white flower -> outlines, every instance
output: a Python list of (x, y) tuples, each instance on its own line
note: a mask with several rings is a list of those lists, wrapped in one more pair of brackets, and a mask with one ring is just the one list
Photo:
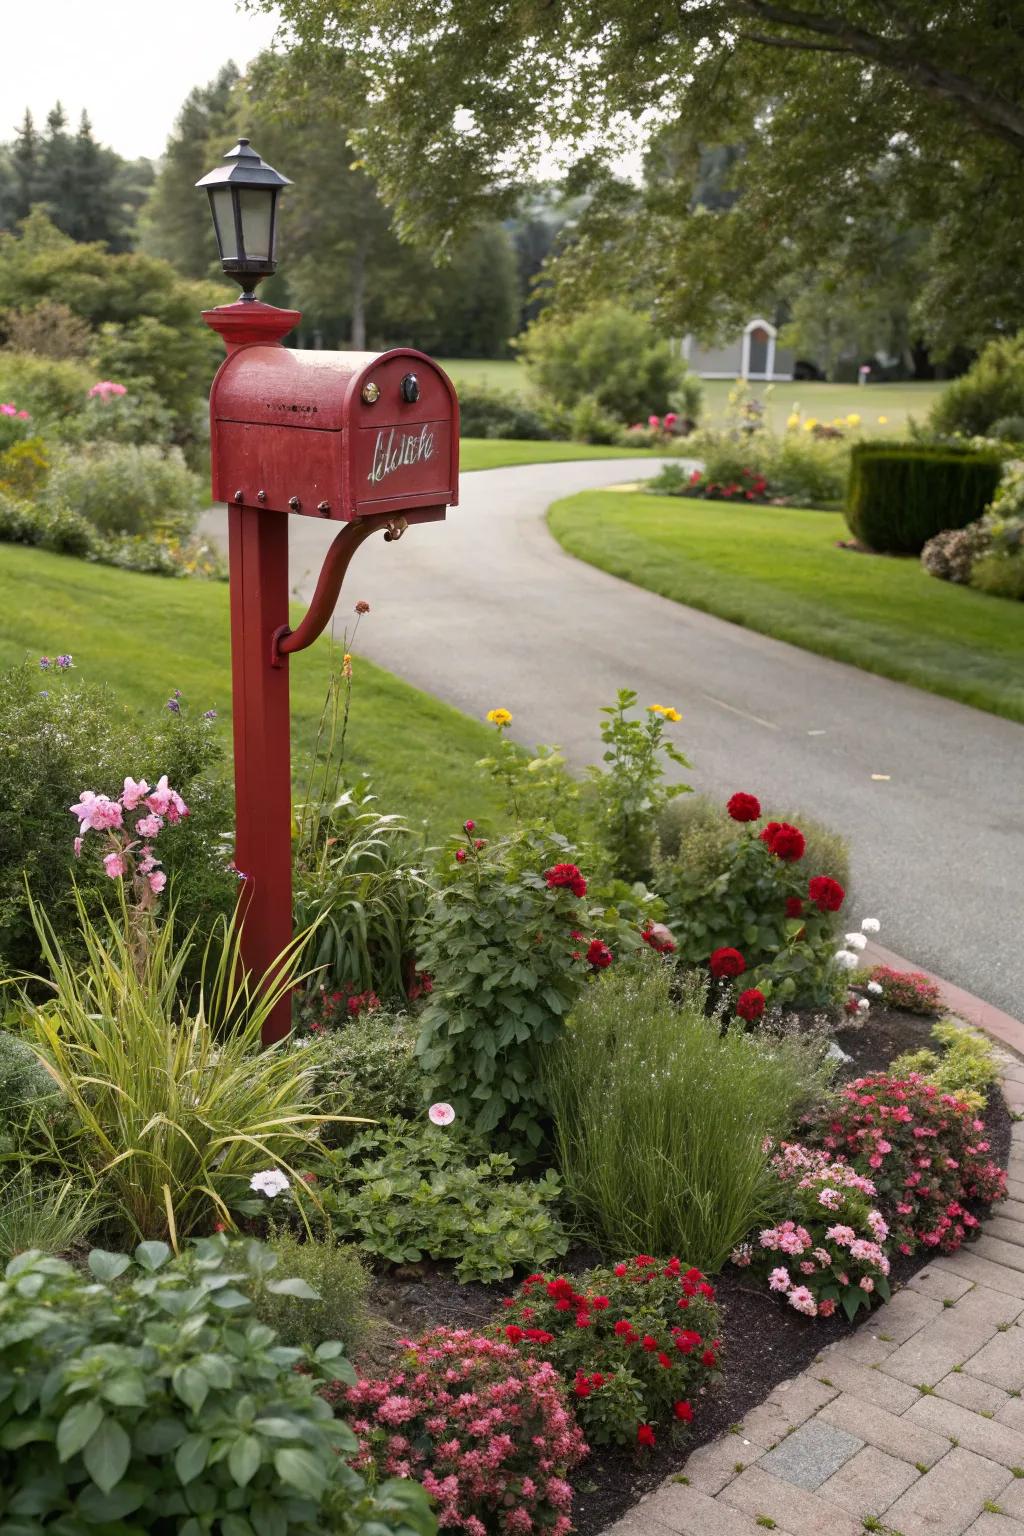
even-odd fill
[(862, 930), (866, 933), (876, 933), (880, 931), (880, 923), (878, 919), (869, 917), (863, 920), (861, 926)]
[(439, 1102), (430, 1106), (428, 1113), (429, 1118), (435, 1125), (448, 1125), (456, 1118), (454, 1109), (449, 1103)]
[(867, 940), (863, 933), (857, 932), (844, 934), (845, 940), (850, 949), (861, 951), (866, 947)]
[(867, 990), (875, 995), (881, 995), (883, 991), (882, 984), (874, 980), (872, 980), (867, 983)]
[(835, 953), (834, 958), (835, 963), (842, 969), (852, 970), (858, 967), (859, 963), (858, 955), (851, 950), (841, 949)]
[(866, 998), (860, 998), (857, 1003), (858, 1010), (863, 1013), (869, 1010), (871, 1005), (869, 1000)]
[(290, 1182), (286, 1175), (278, 1169), (270, 1169), (254, 1174), (250, 1181), (250, 1188), (255, 1191), (261, 1192), (271, 1199), (290, 1187)]

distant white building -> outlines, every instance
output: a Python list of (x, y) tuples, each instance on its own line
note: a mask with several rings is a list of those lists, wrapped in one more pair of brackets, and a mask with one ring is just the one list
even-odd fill
[(770, 321), (757, 317), (749, 321), (739, 336), (722, 346), (713, 348), (702, 347), (692, 336), (685, 337), (681, 344), (682, 354), (691, 370), (701, 378), (733, 380), (739, 378), (762, 382), (781, 382), (793, 379), (796, 359), (794, 351), (777, 347), (778, 328)]

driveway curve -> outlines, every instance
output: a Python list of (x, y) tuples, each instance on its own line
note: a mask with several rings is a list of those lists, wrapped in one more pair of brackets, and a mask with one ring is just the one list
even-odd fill
[[(598, 711), (623, 685), (636, 689), (642, 701), (674, 704), (685, 716), (677, 738), (695, 766), (685, 777), (698, 789), (723, 798), (737, 788), (754, 792), (773, 810), (803, 810), (840, 829), (852, 842), (854, 881), (849, 917), (878, 916), (883, 943), (1019, 1018), (1024, 1001), (1024, 727), (790, 646), (644, 591), (568, 556), (548, 533), (544, 515), (552, 501), (575, 492), (628, 481), (656, 471), (650, 460), (560, 462), (476, 472), (462, 477), (460, 506), (442, 523), (411, 528), (397, 546), (374, 538), (358, 553), (345, 598), (369, 600), (373, 614), (360, 630), (359, 650), (383, 666), (477, 718), (498, 704), (513, 712), (513, 735), (525, 744), (558, 743), (577, 768), (599, 759)], [(291, 524), (291, 573), (295, 595), (308, 599), (335, 526), (295, 517)], [(216, 509), (207, 526), (221, 532), (223, 512)]]

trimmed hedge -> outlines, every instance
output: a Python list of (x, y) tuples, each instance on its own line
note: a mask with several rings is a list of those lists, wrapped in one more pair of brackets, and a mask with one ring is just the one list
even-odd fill
[(948, 447), (865, 443), (852, 448), (845, 514), (848, 525), (855, 537), (875, 551), (897, 554), (919, 554), (927, 541), (940, 531), (963, 527), (980, 517), (994, 495), (1003, 468), (1001, 455)]

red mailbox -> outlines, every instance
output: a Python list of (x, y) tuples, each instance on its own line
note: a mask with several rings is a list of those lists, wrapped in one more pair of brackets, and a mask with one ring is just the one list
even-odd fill
[[(212, 497), (228, 504), (232, 642), (232, 692), (236, 801), (236, 864), (243, 879), (243, 955), (253, 977), (263, 977), (292, 941), (290, 721), (287, 658), (315, 641), (331, 618), (349, 562), (357, 546), (377, 530), (392, 542), (412, 523), (441, 519), (458, 498), (458, 402), (452, 385), (439, 366), (421, 352), (400, 348), (383, 354), (288, 350), (280, 342), (302, 316), (248, 299), (204, 313), (203, 319), (224, 338), (228, 352), (211, 389)], [(288, 625), (288, 513), (334, 520), (342, 525), (327, 554), (308, 613), (294, 632)], [(269, 1044), (290, 1029), (290, 1004), (282, 1000), (263, 1033)]]

